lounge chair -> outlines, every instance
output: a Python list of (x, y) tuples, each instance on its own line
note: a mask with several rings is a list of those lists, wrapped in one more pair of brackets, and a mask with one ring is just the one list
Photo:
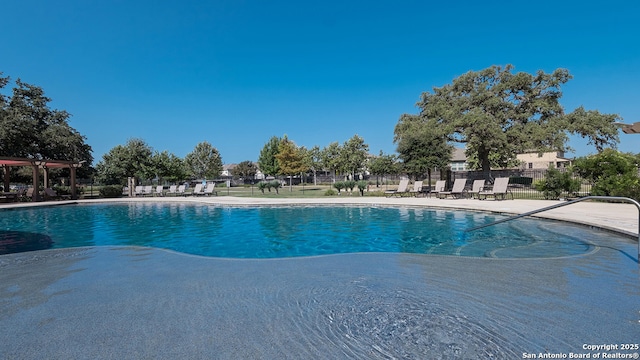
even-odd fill
[(143, 191), (143, 196), (150, 195), (148, 196), (153, 196), (153, 187), (150, 185), (146, 186), (144, 186)]
[(184, 185), (179, 185), (177, 190), (176, 195), (179, 195), (186, 196), (186, 186)]
[(192, 193), (192, 195), (204, 195), (203, 188), (202, 184), (201, 183), (197, 183), (199, 184), (196, 184)]
[(465, 185), (466, 187), (466, 179), (455, 179), (453, 187), (450, 191), (446, 191), (440, 192), (438, 194), (438, 198), (442, 198), (443, 199), (447, 197), (447, 196), (451, 196), (453, 198), (461, 198), (465, 196), (466, 196)]
[(164, 196), (164, 187), (161, 185), (157, 185), (155, 190), (154, 195), (160, 196)]
[(415, 181), (414, 184), (413, 189), (409, 190), (409, 194), (413, 196), (417, 196), (422, 193), (422, 191), (423, 181)]
[(432, 190), (431, 188), (430, 194), (434, 194), (438, 197), (440, 193), (445, 191), (446, 181), (444, 180), (438, 180), (434, 186)]
[(469, 193), (473, 199), (474, 195), (475, 195), (476, 199), (478, 197), (478, 193), (484, 190), (484, 186), (485, 180), (476, 180), (473, 182), (472, 189)]
[(507, 192), (511, 194), (513, 200), (513, 194), (508, 189), (509, 177), (504, 177), (502, 178), (497, 178), (494, 180), (494, 184), (492, 189), (487, 191), (480, 191), (478, 194), (478, 199), (485, 200), (488, 196), (492, 196), (496, 201), (499, 196), (502, 200), (506, 199)]
[(144, 194), (144, 187), (139, 185), (135, 187), (135, 191), (134, 195), (137, 196), (143, 196)]
[(215, 183), (208, 183), (207, 186), (204, 191), (204, 194), (208, 196), (212, 194), (215, 195), (217, 195), (217, 191), (215, 191)]
[(171, 185), (168, 190), (167, 194), (172, 195), (177, 195), (177, 185)]
[(408, 186), (409, 180), (407, 179), (401, 179), (399, 183), (398, 188), (395, 190), (389, 190), (385, 191), (385, 195), (388, 197), (395, 196), (401, 196), (408, 191)]

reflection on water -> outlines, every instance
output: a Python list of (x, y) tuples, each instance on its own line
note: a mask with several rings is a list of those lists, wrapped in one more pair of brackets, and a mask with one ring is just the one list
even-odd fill
[(48, 236), (43, 234), (20, 231), (8, 231), (0, 230), (0, 255), (23, 252), (48, 249), (52, 247), (53, 243), (52, 239)]
[(614, 235), (568, 224), (530, 219), (520, 219), (468, 233), (465, 229), (502, 218), (500, 215), (476, 212), (434, 210), (423, 208), (391, 207), (320, 206), (262, 207), (223, 207), (212, 205), (177, 203), (135, 203), (82, 205), (16, 209), (0, 212), (0, 229), (40, 234), (50, 237), (54, 248), (89, 246), (141, 246), (168, 249), (191, 254), (215, 257), (248, 258), (275, 258), (363, 252), (385, 252), (509, 258), (557, 257), (580, 255), (592, 251), (597, 240), (602, 237), (622, 239)]

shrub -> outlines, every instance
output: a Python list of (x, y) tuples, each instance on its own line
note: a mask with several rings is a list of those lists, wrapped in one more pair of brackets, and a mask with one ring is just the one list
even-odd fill
[(542, 192), (546, 200), (547, 199), (559, 199), (563, 192), (565, 192), (569, 195), (576, 193), (579, 191), (581, 184), (580, 180), (571, 178), (572, 173), (570, 171), (562, 172), (552, 167), (550, 167), (547, 171), (545, 179), (541, 180), (535, 182), (534, 186), (536, 190)]
[(100, 197), (105, 198), (114, 198), (121, 197), (122, 195), (123, 190), (121, 186), (117, 185), (105, 185), (107, 186), (102, 186), (99, 191)]
[(356, 181), (352, 180), (348, 180), (344, 182), (345, 186), (345, 188), (349, 190), (349, 192), (353, 192), (353, 190), (356, 186)]
[(274, 180), (269, 183), (270, 184), (270, 188), (274, 188), (277, 194), (279, 194), (278, 190), (282, 185), (280, 181), (278, 180)]
[[(264, 194), (264, 190), (268, 187), (269, 184), (266, 182), (262, 181), (257, 184), (258, 189)], [(270, 192), (270, 188), (269, 186), (269, 190)]]
[(367, 181), (363, 180), (357, 182), (357, 186), (360, 192), (361, 196), (364, 196), (364, 190), (367, 189), (367, 188), (369, 184)]
[(336, 181), (333, 185), (334, 189), (335, 187), (339, 195), (342, 192), (340, 191), (346, 187), (344, 182), (340, 181)]
[(333, 196), (337, 195), (337, 192), (331, 189), (329, 189), (323, 194), (326, 196)]

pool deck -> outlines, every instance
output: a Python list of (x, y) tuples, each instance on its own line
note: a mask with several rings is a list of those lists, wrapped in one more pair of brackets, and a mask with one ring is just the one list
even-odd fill
[[(549, 218), (580, 223), (633, 235), (626, 239), (602, 238), (595, 251), (579, 256), (539, 259), (500, 259), (389, 253), (367, 253), (279, 259), (226, 259), (202, 257), (143, 247), (94, 247), (36, 251), (0, 256), (0, 359), (442, 359), (508, 359), (541, 357), (547, 354), (582, 354), (630, 355), (637, 359), (638, 350), (609, 349), (589, 350), (584, 347), (608, 344), (638, 344), (640, 329), (640, 277), (637, 257), (638, 208), (630, 204), (579, 203), (540, 214)], [(519, 200), (494, 200), (359, 197), (295, 199), (221, 197), (173, 197), (78, 201), (84, 203), (133, 201), (138, 202), (197, 202), (238, 206), (265, 205), (319, 205), (408, 206), (489, 211), (515, 215), (558, 203), (553, 201)], [(0, 208), (70, 204), (74, 201), (0, 205)]]

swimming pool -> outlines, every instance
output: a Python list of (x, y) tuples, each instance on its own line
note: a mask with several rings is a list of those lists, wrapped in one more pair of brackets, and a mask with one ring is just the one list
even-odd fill
[[(465, 229), (497, 220), (504, 217), (493, 213), (385, 206), (270, 206), (240, 207), (182, 203), (114, 203), (108, 204), (76, 205), (14, 209), (0, 212), (0, 246), (0, 254), (49, 248), (65, 248), (89, 246), (139, 246), (166, 249), (201, 256), (229, 258), (279, 258), (349, 253), (381, 252), (447, 255), (501, 258), (542, 258), (574, 256), (593, 252), (604, 233), (587, 227), (546, 220), (522, 219), (467, 233)], [(606, 237), (610, 240), (618, 235), (606, 232)]]

